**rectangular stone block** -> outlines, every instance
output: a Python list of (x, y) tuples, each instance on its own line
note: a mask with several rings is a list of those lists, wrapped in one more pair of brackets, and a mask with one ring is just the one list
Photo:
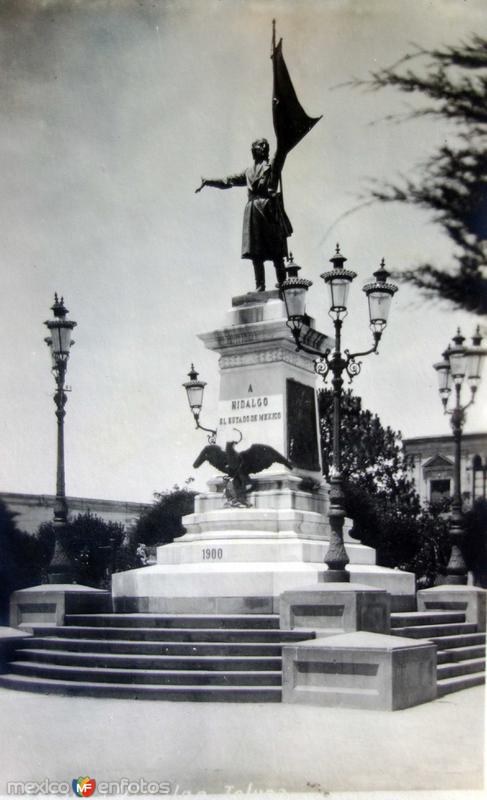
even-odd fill
[(280, 611), (280, 624), (283, 629), (305, 628), (319, 630), (321, 636), (365, 630), (380, 633), (388, 633), (390, 629), (391, 604), (389, 595), (385, 590), (355, 583), (317, 583), (317, 584), (284, 592), (281, 596)]
[(25, 626), (48, 623), (63, 626), (65, 615), (79, 613), (97, 613), (110, 612), (112, 608), (111, 596), (109, 592), (90, 587), (73, 584), (48, 584), (15, 591), (10, 598), (10, 625), (15, 628), (21, 625)]
[(367, 632), (356, 632), (283, 646), (283, 702), (366, 709), (393, 710), (405, 708), (435, 699), (437, 695), (436, 670), (436, 645), (426, 640), (416, 640)]
[(417, 596), (417, 603), (418, 611), (440, 610), (449, 611), (461, 611), (465, 613), (465, 622), (476, 624), (478, 630), (482, 632), (486, 631), (487, 592), (479, 587), (456, 585), (442, 585), (418, 591)]

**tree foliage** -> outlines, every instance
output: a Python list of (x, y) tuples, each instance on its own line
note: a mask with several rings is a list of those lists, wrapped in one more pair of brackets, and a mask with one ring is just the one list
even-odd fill
[(44, 575), (44, 570), (51, 557), (53, 549), (53, 542), (50, 538), (28, 533), (19, 529), (16, 523), (16, 513), (10, 511), (4, 502), (0, 500), (0, 623), (8, 624), (8, 605), (10, 594), (16, 590), (42, 582)]
[[(382, 425), (377, 415), (362, 407), (362, 401), (349, 390), (342, 395), (341, 447), (345, 494), (345, 513), (353, 522), (351, 536), (376, 549), (378, 563), (383, 566), (411, 569), (427, 583), (431, 584), (435, 576), (444, 569), (448, 555), (447, 524), (439, 508), (421, 508), (419, 497), (408, 474), (408, 463), (403, 451), (400, 433)], [(325, 390), (319, 393), (319, 404), (324, 474), (328, 478), (332, 461), (333, 399), (331, 391)]]
[(413, 530), (414, 551), (407, 568), (416, 573), (418, 579), (417, 584), (419, 588), (426, 588), (435, 584), (443, 584), (451, 549), (449, 537), (449, 520), (450, 499), (428, 504), (422, 509), (416, 518)]
[(484, 497), (476, 501), (473, 506), (465, 515), (465, 520), (466, 536), (463, 550), (468, 569), (472, 571), (475, 584), (487, 589), (487, 501)]
[(8, 599), (11, 592), (18, 588), (16, 585), (16, 576), (18, 563), (15, 552), (15, 541), (18, 534), (14, 513), (10, 512), (4, 502), (0, 500), (0, 608), (1, 622), (5, 623), (8, 610)]
[[(342, 469), (346, 480), (374, 493), (390, 497), (399, 493), (408, 499), (408, 505), (415, 512), (419, 510), (419, 500), (407, 472), (407, 463), (402, 450), (401, 434), (388, 427), (383, 426), (378, 416), (362, 406), (362, 400), (349, 389), (343, 393), (341, 402), (342, 416), (341, 433), (342, 449)], [(333, 396), (331, 390), (322, 390), (319, 395), (319, 403), (324, 474), (327, 479), (332, 462)]]
[(372, 190), (370, 198), (383, 202), (398, 202), (415, 205), (433, 212), (434, 218), (454, 243), (454, 268), (445, 270), (433, 263), (423, 262), (402, 276), (428, 294), (437, 294), (460, 308), (487, 315), (487, 278), (485, 270), (487, 251), (487, 39), (475, 34), (469, 40), (453, 46), (428, 50), (418, 48), (394, 65), (374, 72), (368, 80), (355, 80), (351, 84), (375, 90), (392, 87), (409, 95), (419, 96), (424, 102), (405, 116), (415, 118), (429, 116), (450, 124), (452, 133), (440, 148), (422, 166), (420, 180), (403, 179)]
[(197, 493), (185, 487), (174, 486), (171, 490), (159, 493), (154, 493), (154, 502), (151, 507), (143, 511), (135, 526), (135, 539), (139, 542), (149, 546), (160, 545), (172, 542), (176, 538), (182, 535), (185, 531), (181, 519), (185, 515), (193, 513), (194, 509), (194, 499)]
[[(126, 551), (129, 546), (124, 527), (121, 523), (107, 521), (96, 515), (87, 512), (70, 519), (60, 534), (63, 548), (73, 568), (73, 582), (90, 586), (104, 587), (108, 584), (110, 575), (117, 567), (117, 562), (127, 560), (127, 568), (134, 565), (130, 558), (126, 558)], [(38, 532), (40, 536), (54, 538), (55, 528), (53, 522), (46, 522), (41, 525)]]

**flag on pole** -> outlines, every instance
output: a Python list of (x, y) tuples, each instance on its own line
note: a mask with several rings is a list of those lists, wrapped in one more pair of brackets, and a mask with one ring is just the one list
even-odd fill
[(289, 73), (282, 52), (282, 39), (275, 45), (275, 23), (273, 23), (272, 59), (273, 63), (273, 102), (272, 107), (274, 128), (277, 141), (277, 148), (284, 158), (301, 140), (322, 117), (313, 118), (308, 116), (300, 104), (290, 78)]

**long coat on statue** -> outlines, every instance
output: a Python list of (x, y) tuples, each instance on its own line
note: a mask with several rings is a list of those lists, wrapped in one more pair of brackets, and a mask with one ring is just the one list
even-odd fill
[(251, 166), (241, 173), (227, 177), (224, 182), (228, 188), (235, 186), (247, 186), (248, 192), (248, 200), (244, 212), (242, 239), (242, 258), (247, 259), (272, 260), (284, 258), (287, 254), (287, 238), (292, 232), (292, 226), (284, 210), (281, 194), (277, 192), (279, 176), (274, 169), (274, 161), (264, 161)]

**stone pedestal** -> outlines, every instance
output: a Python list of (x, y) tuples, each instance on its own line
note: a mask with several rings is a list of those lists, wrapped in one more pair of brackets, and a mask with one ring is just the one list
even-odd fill
[(28, 628), (36, 624), (43, 624), (64, 625), (65, 615), (79, 613), (97, 613), (110, 612), (112, 608), (110, 592), (75, 584), (46, 584), (15, 591), (10, 598), (10, 626), (17, 628), (21, 626)]
[(280, 602), (280, 627), (287, 630), (299, 628), (317, 630), (320, 637), (358, 631), (369, 631), (379, 633), (390, 633), (391, 596), (384, 590), (354, 583), (323, 583), (284, 592)]
[[(237, 440), (236, 429), (243, 435), (239, 450), (258, 443), (270, 445), (294, 463), (293, 476), (312, 476), (322, 484), (317, 407), (315, 389), (314, 357), (302, 351), (297, 352), (295, 344), (287, 325), (285, 307), (277, 291), (253, 293), (234, 298), (224, 328), (200, 335), (207, 348), (219, 353), (220, 385), (217, 419), (217, 443), (223, 446), (229, 441)], [(307, 341), (323, 351), (332, 344), (332, 340), (314, 329), (311, 318), (306, 333)], [(282, 471), (282, 466), (275, 465), (262, 473), (268, 475)]]
[(448, 584), (418, 591), (417, 596), (418, 611), (442, 610), (447, 611), (460, 611), (465, 613), (465, 622), (476, 624), (478, 630), (483, 633), (486, 629), (487, 591), (478, 587)]
[(366, 632), (357, 632), (283, 646), (283, 702), (366, 709), (395, 710), (412, 706), (435, 699), (437, 694), (436, 673), (436, 647), (432, 642)]
[[(217, 441), (222, 446), (243, 436), (236, 450), (244, 450), (255, 444), (270, 445), (293, 462), (292, 472), (278, 463), (252, 477), (253, 489), (248, 496), (251, 508), (226, 508), (221, 475), (209, 480), (209, 491), (196, 497), (195, 512), (182, 520), (188, 532), (174, 543), (158, 548), (156, 565), (113, 575), (112, 588), (115, 610), (178, 613), (244, 613), (248, 612), (279, 613), (279, 599), (282, 592), (317, 582), (325, 569), (324, 558), (329, 544), (328, 492), (322, 478), (313, 356), (298, 351), (286, 323), (285, 307), (276, 291), (235, 297), (223, 327), (201, 336), (206, 346), (219, 354), (220, 388), (217, 421)], [(353, 581), (382, 588), (408, 602), (415, 595), (414, 575), (375, 566), (375, 551), (344, 534)], [(314, 329), (310, 319), (304, 339), (323, 352), (333, 341)], [(195, 434), (195, 456), (206, 442), (201, 434)]]

